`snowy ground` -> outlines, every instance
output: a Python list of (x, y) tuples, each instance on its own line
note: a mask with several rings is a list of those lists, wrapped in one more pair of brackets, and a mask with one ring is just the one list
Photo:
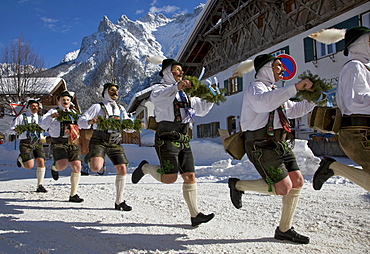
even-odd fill
[[(132, 172), (141, 160), (145, 159), (154, 164), (158, 162), (153, 148), (124, 145), (128, 157), (130, 162), (125, 193), (126, 202), (134, 208), (131, 212), (114, 211), (115, 189), (114, 185), (115, 173), (112, 165), (108, 162), (107, 172), (102, 176), (92, 173), (88, 176), (82, 176), (78, 193), (86, 201), (79, 204), (67, 202), (70, 189), (69, 179), (70, 169), (63, 171), (59, 180), (55, 182), (50, 175), (51, 160), (47, 160), (48, 167), (44, 184), (49, 193), (35, 193), (36, 185), (35, 171), (16, 168), (15, 162), (18, 152), (12, 144), (5, 146), (0, 144), (0, 253), (370, 253), (370, 194), (342, 177), (334, 177), (319, 191), (314, 191), (311, 182), (312, 177), (320, 158), (314, 157), (304, 141), (297, 141), (295, 151), (306, 180), (293, 224), (297, 231), (310, 237), (312, 242), (306, 246), (275, 240), (273, 235), (280, 218), (281, 197), (262, 195), (250, 192), (243, 196), (243, 208), (239, 210), (234, 208), (229, 199), (227, 180), (230, 176), (245, 179), (254, 179), (259, 177), (253, 167), (245, 157), (242, 161), (232, 161), (228, 155), (224, 153), (222, 146), (208, 141), (192, 141), (192, 146), (196, 160), (198, 181), (198, 207), (204, 213), (214, 212), (216, 216), (213, 220), (196, 228), (191, 228), (189, 214), (181, 194), (182, 180), (170, 185), (158, 183), (149, 176), (145, 176), (139, 184), (133, 185), (130, 180)], [(336, 158), (341, 162), (354, 165), (348, 158)]]

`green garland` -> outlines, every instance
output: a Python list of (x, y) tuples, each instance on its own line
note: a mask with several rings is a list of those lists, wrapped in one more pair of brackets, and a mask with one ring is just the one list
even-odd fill
[(98, 130), (123, 130), (125, 129), (138, 131), (140, 132), (142, 128), (142, 123), (140, 119), (136, 119), (133, 121), (130, 119), (124, 119), (122, 120), (110, 118), (103, 118), (102, 116), (98, 116), (98, 120), (97, 124), (98, 126)]
[(312, 85), (313, 92), (304, 90), (302, 92), (301, 90), (297, 92), (297, 98), (301, 100), (307, 100), (307, 101), (316, 103), (318, 105), (324, 105), (328, 102), (326, 98), (324, 98), (325, 95), (323, 94), (323, 99), (321, 101), (317, 101), (320, 97), (323, 92), (330, 90), (333, 88), (332, 84), (328, 83), (321, 79), (320, 79), (318, 75), (313, 75), (308, 69), (307, 72), (304, 72), (297, 77), (301, 80), (308, 79), (312, 81), (313, 83), (313, 87)]
[(41, 133), (45, 131), (37, 124), (33, 123), (30, 124), (24, 125), (17, 125), (16, 128), (16, 132), (20, 135), (25, 132), (26, 132), (33, 133), (31, 132)]
[(190, 76), (185, 76), (184, 79), (188, 80), (192, 83), (192, 87), (184, 90), (187, 95), (193, 97), (198, 97), (203, 99), (211, 103), (215, 103), (219, 106), (220, 102), (225, 102), (226, 100), (224, 94), (226, 91), (226, 89), (218, 89), (220, 90), (220, 94), (218, 94), (214, 95), (206, 85), (200, 83), (200, 82), (196, 77)]
[(77, 121), (80, 116), (80, 114), (72, 111), (67, 111), (67, 112), (62, 110), (58, 108), (57, 111), (59, 115), (57, 118), (57, 121), (62, 122), (71, 122), (73, 118), (75, 122), (76, 121)]

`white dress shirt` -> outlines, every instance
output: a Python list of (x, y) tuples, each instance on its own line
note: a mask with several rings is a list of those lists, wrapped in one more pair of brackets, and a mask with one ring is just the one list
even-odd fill
[(241, 120), (240, 122), (242, 131), (252, 131), (260, 129), (266, 126), (269, 118), (269, 113), (274, 110), (274, 124), (273, 122), (274, 129), (281, 129), (282, 127), (278, 114), (276, 110), (279, 106), (284, 105), (287, 118), (291, 119), (300, 117), (308, 113), (314, 108), (315, 104), (305, 100), (300, 102), (293, 102), (288, 99), (295, 96), (297, 92), (295, 85), (292, 85), (272, 90), (273, 82), (271, 79), (274, 79), (270, 62), (260, 69), (257, 75), (257, 80), (250, 83), (244, 93), (241, 114)]
[[(40, 127), (49, 133), (51, 137), (56, 138), (60, 137), (60, 123), (57, 119), (57, 117), (53, 118), (52, 119), (51, 115), (57, 112), (57, 109), (53, 108), (54, 109), (50, 109), (46, 114), (42, 116), (40, 123)], [(61, 136), (65, 138), (66, 138), (70, 135), (64, 135), (66, 136)], [(60, 109), (64, 110), (66, 109), (62, 108)], [(68, 109), (66, 110), (70, 111), (72, 110)]]
[[(92, 125), (88, 124), (88, 121), (94, 118), (99, 116), (106, 117), (106, 113), (105, 112), (102, 108), (99, 102), (98, 104), (94, 104), (79, 118), (78, 122), (78, 126), (82, 129), (90, 129)], [(118, 116), (122, 116), (122, 119), (129, 119), (129, 117), (125, 108), (115, 103), (115, 112), (113, 112), (113, 110), (111, 102), (105, 101), (103, 103), (105, 106), (109, 115), (111, 116), (114, 115)], [(93, 124), (93, 129), (97, 131), (97, 124)]]
[[(25, 114), (27, 119), (28, 124), (32, 123), (32, 116), (33, 114), (33, 118), (36, 124), (39, 124), (39, 116), (36, 111), (36, 113), (32, 113), (29, 111), (26, 112), (21, 114), (14, 120), (10, 129), (13, 130), (15, 129), (17, 125), (26, 125), (25, 121), (24, 123), (24, 118), (23, 114)], [(27, 139), (27, 132), (23, 132), (19, 137), (19, 139)], [(44, 138), (44, 136), (41, 132), (40, 137), (40, 138)]]
[[(153, 89), (151, 94), (150, 99), (154, 105), (155, 114), (157, 122), (166, 121), (173, 122), (175, 118), (173, 102), (176, 97), (179, 98), (178, 92), (179, 90), (176, 82), (175, 84), (165, 84), (157, 86)], [(201, 117), (206, 115), (210, 111), (213, 106), (213, 103), (210, 103), (198, 97), (191, 97), (190, 100), (191, 107), (195, 110), (195, 115)], [(183, 108), (180, 108), (181, 116), (182, 114), (183, 119), (186, 114)]]
[(340, 73), (338, 83), (336, 95), (336, 100), (338, 107), (341, 111), (343, 115), (360, 114), (370, 115), (370, 70), (361, 62), (357, 60), (352, 60), (344, 65)]

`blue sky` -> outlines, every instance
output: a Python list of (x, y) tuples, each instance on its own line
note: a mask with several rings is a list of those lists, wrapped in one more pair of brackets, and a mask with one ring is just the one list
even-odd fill
[(82, 38), (97, 32), (99, 23), (105, 15), (114, 23), (124, 14), (131, 20), (136, 20), (141, 17), (145, 16), (146, 12), (162, 13), (169, 17), (176, 13), (192, 13), (194, 8), (201, 3), (206, 3), (206, 0), (184, 0), (180, 1), (158, 0), (1, 0), (0, 11), (1, 37), (0, 35), (0, 52), (2, 52), (5, 46), (10, 44), (12, 40), (18, 39), (21, 34), (25, 41), (29, 42), (31, 46), (45, 61), (45, 67), (51, 67), (58, 64), (65, 54), (80, 48)]

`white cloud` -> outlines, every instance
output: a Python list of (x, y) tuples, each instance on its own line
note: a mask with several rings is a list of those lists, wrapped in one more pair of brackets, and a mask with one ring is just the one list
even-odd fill
[(58, 20), (50, 18), (44, 17), (40, 17), (40, 18), (44, 23), (45, 26), (54, 31), (56, 30), (55, 28), (55, 26), (56, 28), (55, 23), (58, 22)]
[(142, 9), (140, 10), (136, 10), (135, 14), (140, 14), (144, 12), (144, 10)]
[(149, 9), (150, 12), (155, 13), (172, 13), (179, 9), (180, 9), (180, 7), (167, 5), (167, 6), (160, 7), (160, 8), (153, 6)]
[(157, 5), (157, 0), (153, 0), (151, 4), (149, 5), (154, 6), (156, 3)]

